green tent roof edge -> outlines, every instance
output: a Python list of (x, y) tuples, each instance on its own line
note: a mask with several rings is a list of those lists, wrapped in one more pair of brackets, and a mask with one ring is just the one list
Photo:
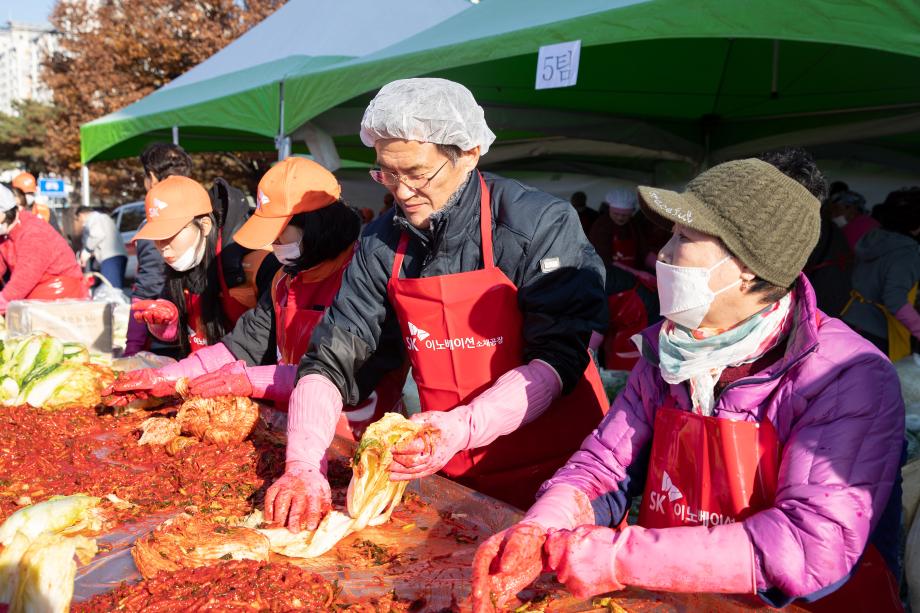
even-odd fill
[[(587, 46), (649, 41), (658, 39), (741, 38), (819, 43), (864, 48), (920, 58), (920, 7), (907, 0), (886, 3), (868, 2), (846, 7), (846, 18), (840, 14), (841, 4), (825, 0), (800, 0), (792, 11), (784, 0), (759, 0), (755, 3), (726, 3), (722, 0), (703, 0), (691, 3), (680, 0), (652, 0), (585, 13), (569, 19), (541, 23), (508, 32), (500, 31), (438, 46), (437, 42), (445, 32), (455, 31), (481, 8), (496, 7), (506, 11), (527, 6), (529, 11), (539, 11), (539, 5), (553, 6), (552, 0), (501, 0), (484, 4), (472, 11), (466, 11), (404, 41), (371, 55), (324, 66), (308, 66), (293, 70), (284, 78), (286, 103), (284, 132), (288, 134), (317, 115), (342, 103), (372, 91), (395, 79), (436, 74), (442, 70), (535, 53), (540, 45), (579, 39)], [(145, 117), (81, 125), (81, 158), (86, 164), (128, 138), (153, 130), (194, 125), (239, 129), (239, 124), (227, 125), (226, 115), (214, 114), (214, 106), (231, 101), (248, 103), (254, 110), (260, 107), (276, 114), (279, 102), (277, 82), (221, 98)], [(269, 123), (245, 126), (255, 135), (272, 138), (278, 129)], [(599, 26), (602, 21), (614, 19), (611, 30)], [(188, 117), (197, 113), (200, 123), (189, 124)], [(668, 20), (660, 20), (660, 11), (668, 11)], [(727, 8), (740, 9), (731, 15), (725, 15)], [(616, 22), (629, 23), (628, 27), (618, 27)], [(602, 2), (590, 2), (600, 8)], [(665, 33), (662, 23), (671, 29)]]
[[(372, 91), (395, 79), (432, 75), (444, 70), (501, 59), (537, 53), (540, 46), (578, 39), (586, 46), (639, 42), (663, 39), (743, 38), (841, 45), (920, 57), (920, 7), (907, 0), (882, 5), (867, 2), (850, 9), (864, 19), (842, 20), (828, 11), (841, 5), (827, 0), (800, 0), (792, 12), (785, 0), (759, 0), (755, 3), (727, 3), (722, 0), (687, 2), (683, 0), (651, 0), (644, 2), (579, 16), (571, 19), (541, 24), (506, 33), (500, 32), (477, 38), (400, 53), (401, 48), (408, 47), (427, 37), (438, 41), (444, 31), (461, 30), (462, 22), (471, 18), (473, 12), (467, 11), (413, 37), (374, 54), (301, 75), (291, 75), (286, 84), (286, 95), (289, 103), (285, 118), (285, 132), (290, 131), (336, 105)], [(627, 12), (670, 10), (666, 23), (684, 26), (699, 21), (702, 16), (709, 29), (695, 32), (676, 30), (669, 33), (641, 31), (636, 21), (629, 21), (629, 35), (620, 37), (606, 35), (602, 38), (591, 32), (600, 18), (616, 13), (619, 21), (631, 20)], [(719, 31), (704, 17), (727, 7), (740, 7), (747, 12), (745, 25), (751, 30)], [(787, 19), (795, 21), (799, 29), (785, 32), (758, 32), (753, 29), (776, 25), (765, 20), (769, 10), (785, 9)], [(503, 0), (480, 6), (509, 5), (527, 6), (536, 11), (536, 0)], [(897, 24), (903, 37), (874, 34), (875, 28)], [(828, 28), (801, 27), (810, 14), (820, 18)], [(874, 10), (890, 17), (889, 21), (865, 20)], [(331, 81), (358, 85), (346, 90), (332, 87)], [(586, 25), (578, 37), (566, 29), (579, 24)], [(849, 36), (833, 38), (830, 33), (842, 31)], [(662, 21), (649, 15), (638, 15), (645, 19)]]
[[(249, 133), (254, 137), (275, 138), (279, 128), (279, 84), (287, 74), (310, 66), (318, 67), (341, 62), (351, 58), (347, 56), (294, 56), (262, 64), (239, 71), (178, 87), (158, 90), (124, 108), (81, 125), (81, 160), (84, 164), (96, 159), (107, 158), (105, 152), (130, 139), (160, 130), (168, 130), (175, 126), (182, 128), (217, 128)], [(182, 97), (194, 99), (204, 92), (231, 87), (249, 75), (263, 76), (267, 74), (269, 78), (253, 87), (230, 91), (226, 95), (185, 104), (181, 103)], [(149, 112), (131, 116), (131, 112), (155, 103), (160, 99), (165, 99), (173, 106), (161, 111)], [(249, 110), (245, 119), (240, 115)]]

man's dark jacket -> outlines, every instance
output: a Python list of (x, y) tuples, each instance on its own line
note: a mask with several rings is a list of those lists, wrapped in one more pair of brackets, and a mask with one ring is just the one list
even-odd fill
[[(497, 265), (518, 289), (518, 303), (523, 316), (524, 364), (537, 358), (550, 364), (561, 377), (564, 394), (572, 390), (589, 362), (587, 346), (593, 329), (603, 329), (607, 322), (604, 267), (583, 233), (577, 213), (569, 203), (513, 180), (485, 173), (485, 181), (490, 192), (494, 257)], [(418, 230), (409, 224), (397, 207), (368, 225), (360, 241), (358, 251), (346, 271), (337, 297), (312, 335), (311, 344), (299, 367), (298, 376), (314, 373), (325, 375), (340, 389), (346, 404), (356, 404), (369, 385), (357, 380), (355, 374), (372, 355), (384, 370), (398, 366), (404, 359), (404, 346), (396, 317), (386, 293), (399, 237), (406, 231), (410, 237), (401, 274), (403, 278), (431, 277), (483, 269), (480, 230), (480, 184), (474, 171), (454, 203), (432, 214), (428, 230)]]

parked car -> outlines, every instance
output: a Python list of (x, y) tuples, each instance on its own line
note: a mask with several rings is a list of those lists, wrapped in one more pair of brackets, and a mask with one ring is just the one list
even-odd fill
[(136, 245), (131, 241), (145, 218), (144, 201), (136, 201), (119, 206), (111, 213), (112, 217), (125, 245), (128, 255), (128, 261), (126, 269), (126, 278), (133, 280), (137, 270)]

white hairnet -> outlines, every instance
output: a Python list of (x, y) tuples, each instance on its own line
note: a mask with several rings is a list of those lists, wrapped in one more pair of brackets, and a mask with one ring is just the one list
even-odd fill
[(458, 146), (463, 152), (480, 146), (480, 155), (485, 155), (496, 136), (487, 126), (482, 108), (477, 104), (470, 91), (461, 84), (449, 80), (434, 78), (414, 78), (394, 81), (382, 87), (366, 109), (361, 123), (360, 138), (365, 145), (372, 146), (380, 139), (399, 139)]
[(611, 208), (619, 210), (630, 211), (635, 211), (638, 201), (636, 188), (622, 187), (617, 187), (608, 191), (605, 196), (605, 200)]
[(17, 206), (17, 203), (12, 191), (4, 186), (0, 185), (0, 212), (6, 212)]

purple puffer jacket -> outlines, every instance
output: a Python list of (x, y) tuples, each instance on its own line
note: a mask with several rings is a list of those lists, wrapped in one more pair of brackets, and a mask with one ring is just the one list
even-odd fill
[[(844, 583), (881, 521), (889, 532), (898, 530), (900, 499), (899, 473), (904, 435), (904, 410), (897, 373), (887, 358), (843, 323), (818, 312), (810, 283), (802, 274), (797, 284), (796, 324), (791, 333), (784, 358), (760, 373), (730, 384), (716, 401), (715, 416), (752, 422), (770, 419), (778, 433), (782, 447), (777, 496), (773, 507), (750, 516), (743, 524), (754, 548), (759, 591), (766, 601), (780, 607), (796, 597), (818, 598)], [(589, 496), (599, 525), (617, 525), (628, 510), (631, 497), (642, 493), (656, 410), (670, 393), (682, 409), (689, 410), (691, 405), (686, 386), (665, 384), (657, 366), (643, 357), (632, 372), (626, 386), (601, 424), (583, 443), (580, 450), (541, 488), (541, 493), (556, 484), (575, 486)], [(656, 355), (648, 356), (657, 363), (659, 324), (642, 332)]]

